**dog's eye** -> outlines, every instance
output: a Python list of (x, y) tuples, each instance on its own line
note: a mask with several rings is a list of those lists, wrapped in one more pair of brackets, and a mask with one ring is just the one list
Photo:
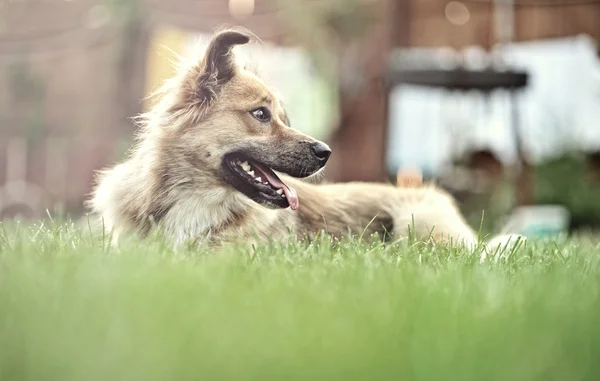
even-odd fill
[(256, 119), (264, 123), (269, 122), (271, 119), (271, 115), (270, 110), (264, 107), (261, 107), (251, 111), (251, 113), (255, 119)]

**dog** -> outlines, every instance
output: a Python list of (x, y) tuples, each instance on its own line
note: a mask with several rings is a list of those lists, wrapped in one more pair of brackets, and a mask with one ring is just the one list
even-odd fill
[(424, 185), (420, 176), (410, 178), (406, 184), (362, 183), (314, 184), (304, 180), (320, 174), (332, 153), (328, 145), (294, 129), (291, 125), (282, 98), (259, 77), (236, 62), (233, 48), (250, 42), (253, 35), (246, 30), (232, 28), (219, 31), (213, 35), (203, 57), (185, 66), (155, 94), (159, 100), (150, 111), (136, 119), (140, 126), (136, 141), (126, 160), (111, 168), (100, 171), (88, 205), (101, 219), (115, 241), (124, 233), (134, 232), (143, 236), (158, 228), (173, 245), (204, 240), (216, 245), (237, 240), (268, 240), (292, 235), (300, 239), (312, 237), (322, 231), (334, 236), (353, 235), (370, 236), (377, 232), (381, 237), (404, 237), (412, 234), (419, 239), (467, 244), (474, 248), (478, 243), (477, 234), (468, 226), (450, 194), (432, 185)]

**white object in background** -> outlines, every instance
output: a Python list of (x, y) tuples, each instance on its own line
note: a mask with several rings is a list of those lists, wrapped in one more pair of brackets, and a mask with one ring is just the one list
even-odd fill
[[(494, 47), (495, 65), (501, 60), (506, 67), (524, 69), (529, 73), (528, 87), (517, 95), (518, 118), (528, 159), (535, 163), (562, 153), (565, 149), (600, 150), (600, 65), (593, 40), (588, 35), (565, 38), (516, 43)], [(397, 87), (390, 93), (388, 154), (387, 161), (389, 173), (393, 173), (405, 165), (421, 165), (422, 169), (436, 171), (451, 158), (467, 149), (488, 148), (495, 152), (504, 164), (514, 164), (517, 157), (512, 127), (511, 96), (507, 91), (499, 90), (494, 92), (486, 99), (476, 92), (453, 92), (410, 85)], [(444, 57), (443, 62), (448, 62), (448, 50), (417, 48), (393, 52), (395, 66), (419, 67), (419, 56), (431, 56), (434, 63), (438, 54)], [(483, 66), (484, 62), (475, 50), (470, 49), (465, 57), (471, 67)]]
[(537, 206), (525, 206), (516, 208), (511, 215), (506, 225), (506, 229), (515, 232), (531, 237), (542, 237), (555, 236), (565, 232), (569, 229), (570, 215), (567, 209), (559, 205), (539, 205)]

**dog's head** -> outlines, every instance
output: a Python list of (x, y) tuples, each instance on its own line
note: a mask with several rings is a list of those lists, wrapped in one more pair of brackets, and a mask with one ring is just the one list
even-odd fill
[(293, 177), (301, 178), (313, 175), (324, 167), (331, 153), (327, 145), (291, 128), (289, 120), (280, 98), (256, 75), (238, 65), (232, 52), (234, 46), (249, 43), (250, 37), (248, 32), (235, 30), (224, 30), (213, 36), (203, 57), (185, 71), (171, 92), (171, 98), (163, 114), (171, 120), (169, 138), (171, 145), (187, 151), (185, 156), (194, 160), (187, 160), (203, 171), (209, 171), (225, 184), (234, 188), (256, 202), (268, 207), (298, 209), (298, 200), (294, 189), (284, 184), (274, 171), (281, 172)]

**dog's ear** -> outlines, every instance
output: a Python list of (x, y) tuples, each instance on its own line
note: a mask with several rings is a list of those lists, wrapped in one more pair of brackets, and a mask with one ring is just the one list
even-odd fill
[(234, 46), (246, 44), (250, 41), (250, 35), (240, 31), (234, 30), (226, 30), (218, 33), (212, 38), (209, 44), (204, 57), (199, 63), (189, 74), (188, 79), (183, 86), (190, 86), (183, 92), (190, 103), (208, 106), (216, 97), (220, 87), (232, 79), (235, 75), (237, 67), (232, 50)]
[(236, 68), (235, 58), (232, 52), (233, 47), (237, 45), (242, 45), (249, 42), (250, 36), (241, 32), (233, 30), (228, 30), (219, 33), (211, 40), (204, 59), (204, 72), (210, 76), (215, 77), (218, 82), (223, 83), (228, 81), (234, 76)]

